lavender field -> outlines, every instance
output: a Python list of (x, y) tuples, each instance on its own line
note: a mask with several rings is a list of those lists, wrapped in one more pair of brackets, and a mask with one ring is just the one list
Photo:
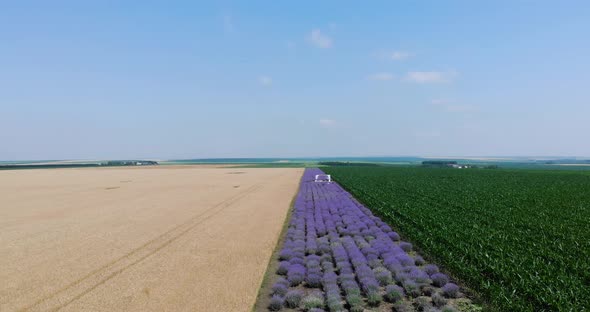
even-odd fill
[(307, 169), (303, 176), (299, 192), (294, 203), (293, 213), (278, 258), (279, 263), (270, 285), (267, 309), (272, 311), (289, 310), (318, 312), (326, 311), (476, 311), (480, 309), (467, 299), (459, 286), (452, 282), (448, 276), (440, 272), (436, 265), (428, 264), (413, 249), (411, 243), (400, 241), (399, 235), (362, 205), (336, 183), (314, 183), (314, 175), (324, 173), (318, 169)]

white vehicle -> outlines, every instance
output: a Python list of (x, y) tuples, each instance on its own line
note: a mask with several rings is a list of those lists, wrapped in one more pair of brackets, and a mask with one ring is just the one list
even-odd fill
[(328, 183), (332, 182), (331, 177), (330, 175), (326, 174), (317, 174), (319, 175), (315, 175), (315, 182), (328, 182)]

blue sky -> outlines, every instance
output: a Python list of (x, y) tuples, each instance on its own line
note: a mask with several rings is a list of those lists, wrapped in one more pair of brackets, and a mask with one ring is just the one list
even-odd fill
[(367, 156), (402, 155), (442, 156), (547, 155), (590, 156), (590, 1), (371, 1), (355, 7), (351, 1), (243, 1), (239, 2), (153, 1), (4, 1), (0, 3), (0, 160), (142, 158)]

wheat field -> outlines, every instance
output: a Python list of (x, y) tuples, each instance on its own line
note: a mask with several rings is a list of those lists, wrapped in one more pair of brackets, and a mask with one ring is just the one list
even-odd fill
[(249, 311), (254, 303), (266, 268), (302, 173), (302, 169), (218, 168), (191, 166), (64, 169), (0, 171), (0, 298), (0, 311)]

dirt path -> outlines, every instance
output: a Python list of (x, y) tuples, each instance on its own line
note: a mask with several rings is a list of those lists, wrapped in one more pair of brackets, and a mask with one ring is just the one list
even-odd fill
[(69, 311), (248, 311), (253, 304), (262, 278), (302, 172), (298, 169), (219, 169), (188, 167), (181, 169), (122, 168), (28, 170), (0, 172), (0, 281), (0, 311), (30, 310), (35, 311), (60, 310)]

